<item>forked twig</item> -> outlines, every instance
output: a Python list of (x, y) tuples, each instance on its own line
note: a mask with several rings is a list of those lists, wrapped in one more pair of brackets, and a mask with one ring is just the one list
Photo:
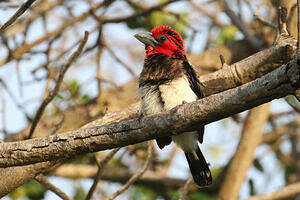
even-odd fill
[(98, 161), (97, 159), (98, 170), (96, 176), (95, 176), (93, 184), (90, 189), (87, 195), (85, 200), (90, 200), (95, 190), (102, 175), (104, 166), (105, 166), (110, 159), (112, 159), (112, 157), (120, 150), (120, 146), (119, 148), (117, 148), (109, 152), (104, 159), (99, 162)]
[(141, 170), (136, 173), (129, 179), (125, 185), (124, 185), (110, 197), (109, 196), (108, 200), (112, 200), (114, 199), (129, 188), (133, 183), (143, 175), (150, 164), (151, 159), (153, 154), (153, 146), (151, 142), (152, 141), (148, 142), (147, 158), (145, 163)]
[(61, 190), (48, 181), (46, 177), (43, 175), (41, 174), (37, 176), (36, 175), (35, 179), (46, 188), (49, 190), (50, 190), (60, 197), (64, 200), (72, 200), (74, 199), (70, 197)]

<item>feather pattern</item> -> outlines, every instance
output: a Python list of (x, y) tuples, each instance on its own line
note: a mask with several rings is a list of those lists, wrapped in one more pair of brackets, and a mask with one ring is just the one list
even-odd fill
[[(183, 42), (181, 36), (175, 31), (169, 27), (160, 26), (151, 31), (155, 39), (163, 34), (169, 38), (171, 42), (165, 43), (160, 47), (155, 47), (152, 53), (147, 54), (142, 72), (140, 73), (138, 95), (142, 98), (140, 110), (140, 115), (144, 116), (156, 114), (166, 110), (169, 110), (185, 102), (191, 102), (204, 97), (200, 87), (200, 83), (194, 70), (187, 60), (184, 51)], [(157, 144), (161, 149), (166, 145), (170, 144), (172, 140), (185, 152), (185, 155), (195, 182), (200, 187), (208, 185), (212, 183), (212, 177), (207, 163), (197, 143), (198, 139), (202, 143), (203, 140), (204, 126), (200, 124), (197, 131), (187, 132), (169, 137), (165, 137), (157, 139)], [(168, 47), (167, 43), (174, 52), (173, 54), (165, 53)], [(178, 46), (178, 48), (174, 48), (174, 44)]]

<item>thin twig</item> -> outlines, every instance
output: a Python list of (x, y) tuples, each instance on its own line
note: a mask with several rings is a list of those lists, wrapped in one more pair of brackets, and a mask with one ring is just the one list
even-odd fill
[(254, 14), (254, 18), (260, 22), (260, 23), (264, 25), (272, 28), (273, 29), (277, 30), (278, 27), (274, 24), (270, 22), (266, 21), (265, 20), (261, 18), (262, 17), (257, 14)]
[[(291, 197), (300, 193), (300, 182), (292, 184), (291, 184), (281, 189), (271, 193), (262, 195), (254, 196), (247, 199), (248, 200), (275, 200), (284, 199), (290, 197)], [(297, 197), (296, 199), (298, 199)]]
[(37, 0), (27, 0), (16, 12), (9, 20), (0, 27), (0, 34), (3, 33), (4, 30), (18, 19), (18, 17), (20, 17), (33, 3)]
[(182, 190), (182, 192), (178, 200), (184, 200), (185, 196), (187, 195), (189, 190), (188, 191), (189, 187), (189, 186), (193, 181), (192, 177), (190, 177), (186, 182), (183, 187)]
[(113, 58), (125, 68), (133, 77), (136, 77), (137, 75), (131, 68), (131, 67), (121, 60), (111, 48), (103, 42), (103, 44)]
[(28, 138), (31, 138), (38, 123), (46, 107), (54, 98), (58, 92), (62, 81), (66, 72), (73, 62), (74, 62), (81, 52), (86, 43), (87, 42), (89, 33), (86, 30), (85, 35), (78, 48), (72, 55), (64, 66), (61, 67), (56, 83), (55, 87), (54, 88), (48, 95), (44, 100), (40, 106), (36, 114), (31, 126)]
[(279, 34), (282, 35), (289, 35), (288, 31), (287, 30), (287, 9), (284, 7), (279, 7), (278, 10), (278, 22)]
[(98, 170), (96, 176), (95, 176), (93, 184), (90, 189), (87, 195), (85, 200), (90, 200), (93, 195), (94, 192), (103, 173), (103, 169), (104, 167), (107, 163), (120, 149), (120, 147), (109, 152), (104, 159), (99, 162), (98, 161), (97, 159)]
[(36, 180), (41, 184), (47, 189), (50, 190), (60, 197), (64, 200), (72, 200), (74, 199), (70, 197), (65, 193), (61, 190), (55, 186), (50, 182), (47, 179), (44, 175), (41, 174), (37, 176), (36, 175), (35, 180)]
[(142, 169), (135, 174), (129, 179), (125, 185), (124, 185), (109, 198), (107, 199), (112, 200), (114, 199), (129, 188), (130, 186), (131, 185), (144, 174), (150, 163), (152, 157), (153, 151), (153, 145), (150, 140), (150, 142), (148, 142), (147, 158), (145, 163)]
[(19, 109), (20, 109), (25, 116), (27, 120), (27, 121), (31, 121), (31, 117), (28, 115), (26, 110), (23, 106), (23, 105), (19, 103), (17, 99), (14, 95), (9, 89), (6, 83), (0, 78), (0, 85), (2, 85), (2, 86), (5, 90), (9, 96), (18, 108)]
[(241, 20), (234, 12), (230, 7), (227, 2), (228, 1), (223, 0), (224, 8), (225, 13), (226, 13), (231, 20), (234, 25), (242, 32), (245, 37), (245, 38), (247, 41), (253, 48), (258, 49), (259, 49), (264, 45), (262, 41), (261, 41), (256, 37), (254, 35), (250, 34), (248, 30), (244, 24)]

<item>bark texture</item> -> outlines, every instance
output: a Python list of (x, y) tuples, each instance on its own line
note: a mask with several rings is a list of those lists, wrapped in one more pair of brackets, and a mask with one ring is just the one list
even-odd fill
[[(54, 160), (71, 158), (79, 154), (90, 152), (94, 152), (133, 144), (160, 137), (169, 136), (170, 132), (174, 134), (186, 131), (193, 130), (193, 126), (201, 124), (204, 125), (213, 122), (273, 100), (293, 93), (300, 85), (300, 69), (298, 65), (287, 64), (268, 74), (261, 78), (236, 88), (201, 99), (195, 102), (182, 105), (162, 114), (152, 116), (143, 118), (137, 118), (129, 120), (98, 127), (86, 128), (42, 138), (38, 138), (17, 142), (0, 143), (0, 167), (6, 167), (24, 165)], [(291, 70), (297, 73), (289, 73)]]

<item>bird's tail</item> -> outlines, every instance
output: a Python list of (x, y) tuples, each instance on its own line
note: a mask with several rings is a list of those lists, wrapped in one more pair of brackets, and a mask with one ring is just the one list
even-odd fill
[(191, 173), (193, 177), (195, 183), (200, 187), (203, 187), (212, 184), (212, 176), (208, 165), (198, 145), (197, 148), (197, 149), (190, 152), (185, 152), (185, 155), (189, 165)]

